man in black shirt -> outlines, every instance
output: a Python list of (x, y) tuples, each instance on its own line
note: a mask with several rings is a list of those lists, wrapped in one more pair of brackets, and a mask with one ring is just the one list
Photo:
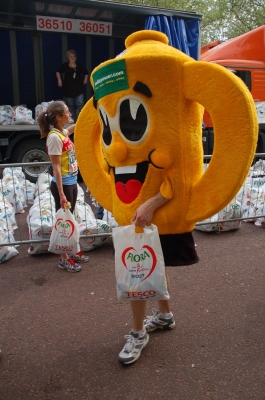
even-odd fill
[(75, 50), (70, 50), (66, 53), (68, 61), (64, 63), (56, 70), (56, 75), (58, 82), (58, 86), (62, 88), (63, 96), (64, 100), (68, 107), (74, 121), (76, 121), (79, 113), (84, 105), (84, 87), (87, 83), (88, 77), (88, 71), (85, 67), (75, 61), (77, 58)]

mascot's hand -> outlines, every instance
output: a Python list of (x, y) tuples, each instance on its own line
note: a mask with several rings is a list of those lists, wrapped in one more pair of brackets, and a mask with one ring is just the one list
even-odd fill
[(147, 225), (150, 225), (152, 221), (154, 211), (159, 207), (167, 203), (169, 200), (164, 198), (159, 192), (157, 195), (151, 198), (141, 205), (136, 211), (133, 217), (132, 222), (137, 226), (139, 226), (143, 228)]
[(132, 219), (132, 223), (133, 223), (137, 226), (144, 228), (146, 225), (150, 225), (153, 215), (153, 211), (154, 211), (151, 204), (150, 203), (149, 199), (148, 201), (142, 204), (136, 211)]

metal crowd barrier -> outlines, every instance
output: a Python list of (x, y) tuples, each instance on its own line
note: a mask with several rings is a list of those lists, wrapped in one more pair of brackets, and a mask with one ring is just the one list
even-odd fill
[[(25, 221), (27, 217), (27, 214), (33, 204), (28, 202), (27, 193), (26, 195), (26, 200), (27, 206), (24, 208), (25, 216), (21, 213), (15, 211), (15, 219), (17, 228), (14, 232), (14, 239), (4, 243), (0, 243), (0, 247), (8, 245), (20, 245), (25, 244), (29, 245), (37, 243), (49, 242), (49, 237), (45, 234), (37, 240), (29, 239), (29, 233), (30, 225), (27, 231), (25, 228)], [(33, 171), (31, 174), (35, 173), (36, 179), (42, 174), (49, 174), (50, 162), (35, 162), (33, 163), (20, 163), (0, 164), (1, 177), (0, 186), (0, 194), (4, 192), (3, 177), (3, 170), (6, 168), (12, 168), (21, 167), (23, 171)], [(260, 218), (265, 218), (265, 206), (264, 211), (255, 216), (245, 216), (234, 218), (230, 218), (225, 221), (231, 222), (253, 220), (253, 218), (259, 219)], [(80, 235), (80, 238), (95, 237), (110, 237), (112, 236), (111, 232), (105, 233), (93, 232), (87, 235)], [(214, 220), (210, 219), (196, 223), (196, 226), (213, 224), (220, 224), (224, 223), (224, 219)], [(253, 167), (258, 160), (265, 160), (265, 153), (256, 153), (252, 165)], [(210, 162), (212, 155), (204, 155), (204, 163), (205, 169)], [(262, 197), (265, 204), (265, 190), (264, 193), (262, 192), (260, 197)], [(15, 176), (13, 173), (13, 186), (15, 186)], [(86, 194), (84, 189), (85, 194), (84, 198), (84, 202), (86, 202)], [(230, 204), (236, 203), (235, 198)], [(6, 216), (7, 230), (8, 232), (8, 225), (7, 218)], [(87, 203), (91, 206), (91, 202), (90, 199)], [(264, 167), (264, 181), (265, 179), (265, 165)], [(25, 175), (25, 187), (27, 180)], [(3, 216), (3, 211), (0, 207), (0, 213), (1, 211)], [(27, 233), (27, 239), (25, 236), (25, 230)], [(2, 196), (4, 200), (6, 196)], [(6, 206), (4, 202), (4, 206), (6, 210)], [(253, 208), (253, 202), (252, 204), (252, 210)], [(244, 193), (244, 186), (243, 191)]]

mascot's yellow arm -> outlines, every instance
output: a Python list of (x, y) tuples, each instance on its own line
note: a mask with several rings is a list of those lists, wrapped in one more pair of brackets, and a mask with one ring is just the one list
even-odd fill
[[(222, 73), (223, 67), (205, 62), (189, 62), (184, 64), (184, 94), (187, 99), (195, 101), (203, 105), (211, 115), (214, 127), (214, 150), (213, 157), (207, 170), (197, 183), (195, 183), (191, 191), (186, 221), (194, 223), (212, 216), (226, 206), (238, 192), (244, 181), (252, 161), (250, 154), (254, 154), (258, 136), (258, 122), (254, 103), (250, 93), (244, 83), (237, 76)], [(229, 196), (227, 188), (229, 186)]]

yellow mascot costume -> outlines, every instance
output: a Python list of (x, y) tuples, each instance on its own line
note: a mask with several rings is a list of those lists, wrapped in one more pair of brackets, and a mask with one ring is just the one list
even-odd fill
[[(75, 128), (75, 144), (78, 163), (85, 182), (95, 199), (106, 209), (112, 212), (119, 225), (129, 225), (141, 207), (158, 194), (164, 201), (154, 211), (150, 222), (158, 226), (166, 266), (194, 264), (198, 259), (191, 233), (196, 223), (210, 217), (225, 207), (235, 196), (244, 182), (254, 156), (258, 134), (258, 124), (254, 102), (245, 84), (231, 72), (220, 66), (205, 62), (196, 61), (169, 45), (167, 36), (157, 31), (139, 31), (129, 36), (125, 41), (126, 49), (114, 59), (101, 63), (92, 73), (91, 78), (94, 94), (81, 111)], [(168, 304), (166, 300), (160, 302), (156, 313), (143, 322), (145, 301), (130, 301), (134, 318), (133, 330), (128, 337), (127, 343), (119, 355), (119, 360), (126, 364), (136, 361), (142, 349), (148, 343), (148, 332), (157, 328), (171, 329), (176, 325)], [(213, 119), (215, 140), (213, 156), (205, 174), (203, 169), (202, 118), (205, 107)], [(165, 258), (172, 248), (173, 257)], [(184, 248), (184, 258), (179, 254)]]
[[(126, 50), (114, 59), (101, 64), (93, 71), (91, 81), (95, 95), (84, 107), (76, 124), (75, 143), (77, 157), (82, 176), (92, 194), (103, 207), (113, 213), (116, 220), (121, 226), (129, 224), (138, 206), (160, 191), (162, 196), (170, 200), (166, 205), (156, 210), (152, 222), (158, 226), (160, 234), (189, 232), (193, 230), (194, 224), (215, 214), (230, 202), (242, 186), (250, 167), (256, 147), (258, 126), (254, 102), (245, 84), (231, 72), (215, 64), (196, 61), (169, 45), (167, 36), (157, 31), (139, 31), (126, 38)], [(215, 143), (213, 156), (207, 171), (203, 174), (202, 118), (203, 106), (210, 112), (214, 125)]]

